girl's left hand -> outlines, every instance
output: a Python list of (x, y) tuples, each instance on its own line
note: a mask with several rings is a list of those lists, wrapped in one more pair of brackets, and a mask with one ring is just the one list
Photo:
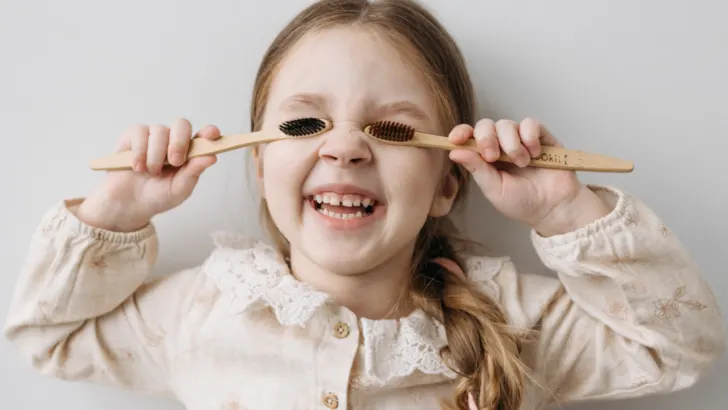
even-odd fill
[[(482, 118), (474, 127), (464, 124), (456, 126), (447, 137), (455, 145), (461, 145), (471, 138), (476, 138), (479, 153), (464, 149), (451, 151), (450, 158), (469, 170), (486, 198), (505, 216), (529, 225), (544, 237), (570, 232), (606, 215), (611, 211), (602, 200), (587, 187), (579, 182), (574, 171), (527, 167), (531, 159), (540, 156), (542, 146), (562, 146), (557, 139), (535, 120), (528, 118), (519, 123), (509, 120), (494, 121)], [(514, 164), (496, 162), (502, 152), (513, 159)]]

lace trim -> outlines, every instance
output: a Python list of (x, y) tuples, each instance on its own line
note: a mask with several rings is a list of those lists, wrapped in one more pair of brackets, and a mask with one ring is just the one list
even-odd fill
[(409, 316), (399, 320), (376, 320), (362, 319), (362, 332), (364, 340), (365, 361), (364, 366), (373, 382), (383, 384), (394, 378), (409, 376), (416, 371), (434, 375), (441, 374), (449, 378), (455, 378), (456, 374), (444, 365), (439, 354), (440, 349), (448, 344), (444, 326), (437, 321), (430, 318), (421, 310), (417, 310)]
[[(296, 280), (275, 248), (261, 241), (228, 233), (217, 233), (213, 236), (216, 248), (203, 266), (204, 272), (212, 278), (228, 301), (233, 315), (252, 308), (272, 308), (278, 321), (284, 325), (295, 325), (303, 327), (320, 308), (333, 300), (328, 295)], [(361, 319), (365, 373), (372, 383), (385, 384), (395, 378), (406, 377), (417, 371), (427, 374), (455, 378), (456, 374), (446, 367), (440, 358), (439, 350), (447, 344), (445, 328), (440, 322), (428, 316), (421, 310), (417, 310), (408, 316), (397, 320), (381, 320)], [(499, 290), (493, 279), (507, 258), (474, 257), (466, 261), (466, 271), (468, 276), (481, 285), (481, 289), (492, 297), (498, 298)]]
[(203, 265), (204, 272), (212, 278), (228, 301), (233, 313), (240, 313), (253, 306), (260, 308), (271, 307), (280, 324), (304, 326), (317, 310), (329, 300), (329, 296), (316, 290), (292, 277), (287, 266), (273, 247), (253, 238), (240, 237), (225, 233), (219, 233), (213, 236), (217, 248)]

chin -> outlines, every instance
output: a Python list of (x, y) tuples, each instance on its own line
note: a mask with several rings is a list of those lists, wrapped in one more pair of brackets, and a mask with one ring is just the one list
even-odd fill
[[(278, 225), (285, 236), (291, 239), (291, 248), (309, 264), (336, 275), (345, 276), (364, 275), (386, 264), (402, 257), (410, 259), (415, 238), (421, 226), (418, 222), (426, 218), (410, 211), (406, 212), (399, 209), (392, 210), (386, 205), (376, 204), (361, 217), (344, 219), (322, 212), (309, 198), (302, 203), (300, 219), (294, 219), (287, 212), (274, 213), (274, 219), (281, 221)], [(393, 220), (403, 221), (394, 225)]]
[(308, 241), (301, 249), (302, 253), (315, 265), (324, 270), (338, 275), (347, 276), (352, 276), (364, 274), (386, 261), (390, 257), (380, 249), (373, 248), (368, 247), (364, 248), (360, 243), (333, 240), (323, 241)]

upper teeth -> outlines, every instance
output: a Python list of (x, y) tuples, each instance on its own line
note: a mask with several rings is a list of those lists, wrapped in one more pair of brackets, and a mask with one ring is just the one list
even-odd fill
[(314, 200), (320, 204), (324, 203), (336, 206), (355, 207), (362, 206), (367, 207), (374, 204), (375, 200), (357, 195), (348, 194), (344, 195), (340, 195), (336, 193), (323, 193), (314, 195)]

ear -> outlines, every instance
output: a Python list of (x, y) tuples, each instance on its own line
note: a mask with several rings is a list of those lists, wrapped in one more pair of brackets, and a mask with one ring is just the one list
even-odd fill
[(443, 179), (441, 184), (431, 205), (430, 216), (435, 218), (445, 216), (450, 212), (452, 208), (459, 189), (456, 177), (452, 173), (448, 173)]
[(252, 150), (253, 154), (254, 164), (256, 175), (256, 179), (261, 197), (265, 198), (264, 182), (263, 177), (263, 149), (261, 145), (255, 145)]

